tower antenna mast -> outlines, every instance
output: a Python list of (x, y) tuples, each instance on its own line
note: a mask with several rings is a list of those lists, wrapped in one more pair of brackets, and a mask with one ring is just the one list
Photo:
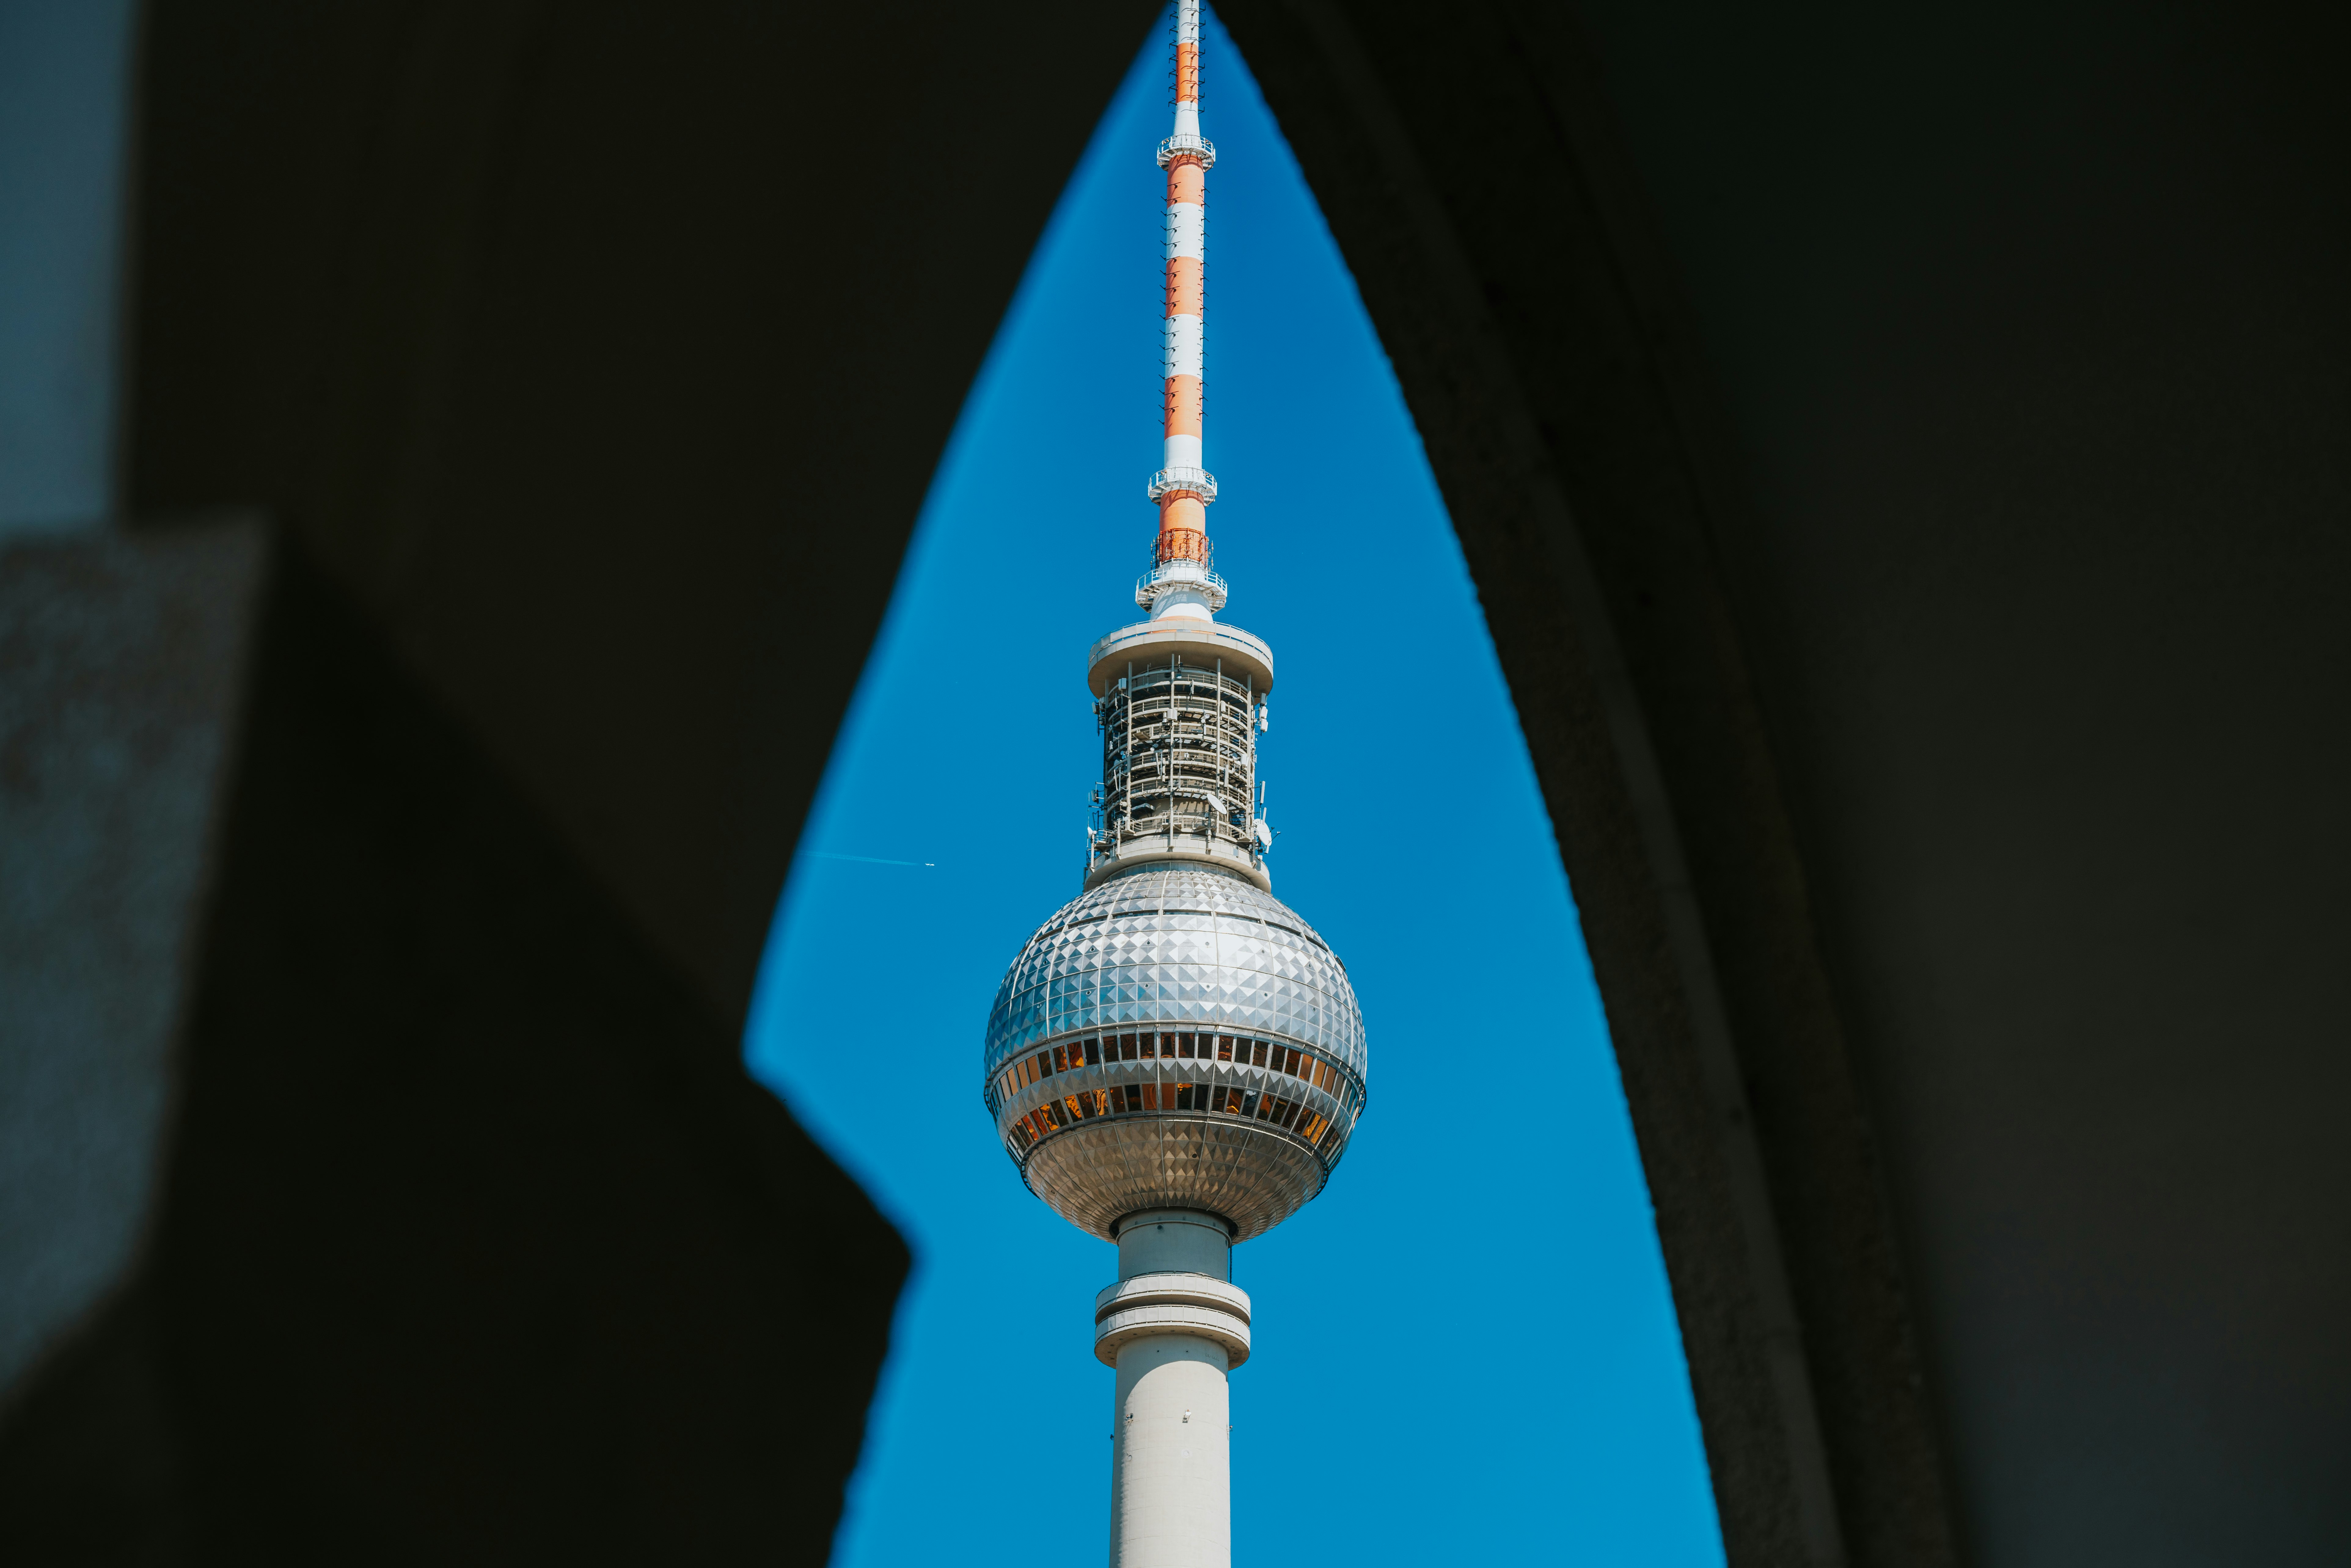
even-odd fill
[(1173, 131), (1158, 146), (1157, 162), (1165, 173), (1162, 465), (1148, 483), (1147, 493), (1160, 512), (1152, 570), (1138, 588), (1138, 602), (1155, 616), (1169, 613), (1211, 614), (1226, 601), (1223, 584), (1215, 577), (1205, 509), (1217, 499), (1217, 482), (1205, 467), (1203, 454), (1207, 176), (1216, 161), (1215, 149), (1200, 131), (1201, 35), (1199, 0), (1176, 0), (1175, 21), (1175, 99)]

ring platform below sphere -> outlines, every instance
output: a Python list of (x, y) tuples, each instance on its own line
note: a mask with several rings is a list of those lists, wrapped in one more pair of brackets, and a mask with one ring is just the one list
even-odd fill
[(1318, 1194), (1340, 1158), (1365, 1101), (1366, 1050), (1361, 1013), (1343, 965), (1319, 936), (1277, 898), (1238, 877), (1196, 863), (1158, 862), (1108, 879), (1063, 907), (1031, 937), (1000, 986), (985, 1035), (984, 1097), (1029, 1187), (1075, 1225), (1109, 1239), (1122, 1217), (1153, 1207), (1203, 1209), (1228, 1220), (1237, 1242), (1264, 1232)]

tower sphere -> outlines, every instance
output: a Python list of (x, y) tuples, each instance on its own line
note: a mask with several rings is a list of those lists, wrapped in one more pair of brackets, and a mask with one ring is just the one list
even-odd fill
[(1029, 1188), (1074, 1225), (1112, 1240), (1123, 1218), (1153, 1209), (1190, 1209), (1222, 1218), (1238, 1243), (1270, 1229), (1318, 1194), (1338, 1162), (1364, 1101), (1365, 1044), (1361, 1012), (1343, 964), (1311, 926), (1270, 893), (1228, 870), (1196, 861), (1155, 861), (1113, 874), (1061, 908), (1030, 938), (1000, 985), (987, 1027), (983, 1054), (989, 1106)]

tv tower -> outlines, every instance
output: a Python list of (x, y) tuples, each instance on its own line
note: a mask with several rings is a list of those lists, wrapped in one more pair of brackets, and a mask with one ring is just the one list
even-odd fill
[(1175, 128), (1157, 151), (1166, 179), (1164, 460), (1147, 486), (1160, 520), (1152, 562), (1134, 592), (1148, 619), (1107, 634), (1089, 651), (1087, 676), (1102, 744), (1102, 781), (1093, 792), (1082, 891), (1031, 936), (999, 987), (985, 1031), (983, 1099), (1028, 1187), (1073, 1224), (1118, 1245), (1118, 1279), (1095, 1298), (1094, 1354), (1115, 1371), (1110, 1554), (1112, 1568), (1226, 1568), (1231, 1560), (1228, 1375), (1250, 1354), (1251, 1301), (1230, 1279), (1230, 1248), (1269, 1230), (1322, 1191), (1365, 1104), (1366, 1044), (1359, 1009), (1343, 965), (1313, 929), (1272, 895), (1257, 740), (1269, 727), (1274, 658), (1262, 640), (1214, 620), (1228, 601), (1204, 522), (1217, 490), (1201, 453), (1206, 177), (1217, 155), (1199, 130), (1199, 0), (1176, 0)]

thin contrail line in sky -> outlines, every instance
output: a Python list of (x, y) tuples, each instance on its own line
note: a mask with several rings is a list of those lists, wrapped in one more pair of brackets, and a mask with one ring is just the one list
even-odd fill
[(924, 868), (935, 868), (935, 862), (922, 862), (828, 852), (808, 852), (815, 858), (879, 864)]

